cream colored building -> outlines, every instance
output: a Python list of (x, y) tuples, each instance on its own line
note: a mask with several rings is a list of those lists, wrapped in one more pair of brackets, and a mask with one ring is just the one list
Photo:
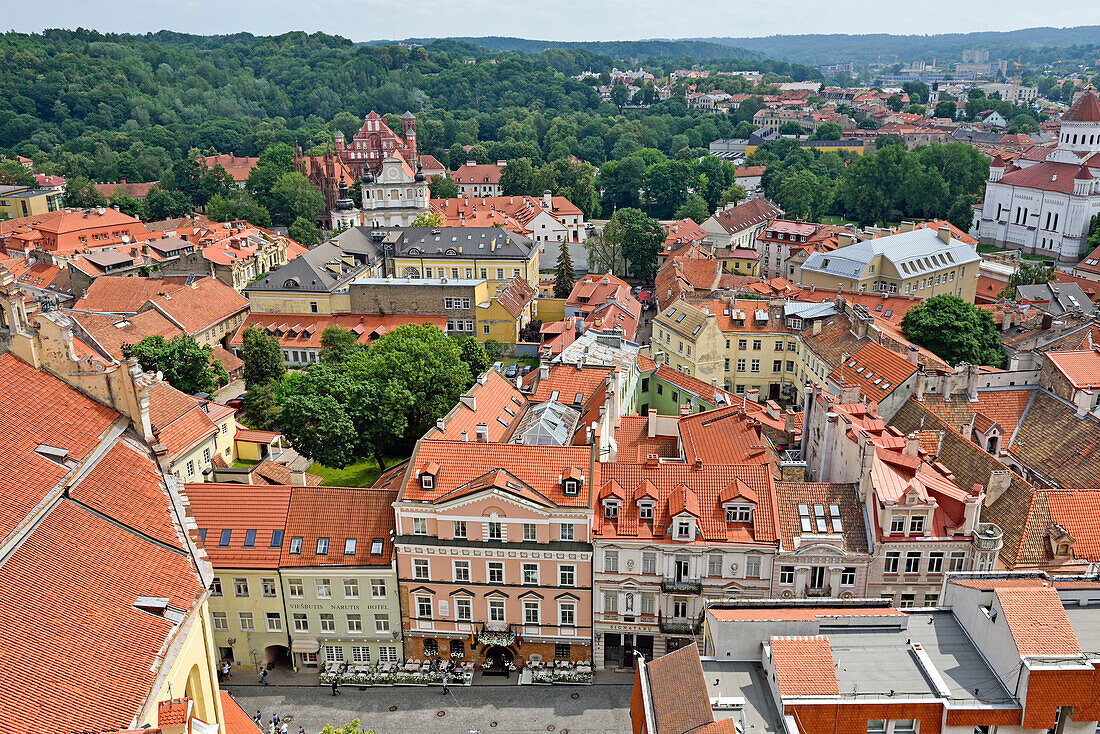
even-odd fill
[(922, 300), (944, 294), (957, 296), (972, 304), (974, 300), (981, 259), (974, 247), (952, 237), (949, 227), (937, 231), (924, 228), (850, 244), (831, 252), (813, 252), (800, 267), (800, 285), (847, 292), (911, 295)]

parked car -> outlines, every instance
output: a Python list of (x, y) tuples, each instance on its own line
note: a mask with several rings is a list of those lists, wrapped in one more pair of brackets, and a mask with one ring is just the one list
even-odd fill
[(237, 411), (241, 410), (243, 406), (243, 397), (237, 397), (226, 401), (225, 405), (232, 408)]
[(496, 371), (501, 372), (503, 371), (503, 364), (501, 361), (497, 361), (492, 365), (492, 369)]
[(530, 365), (528, 365), (522, 369), (522, 375), (526, 376), (527, 375), (534, 370), (534, 366)]
[(508, 367), (505, 373), (505, 376), (510, 379), (515, 378), (518, 373), (518, 365), (515, 363), (511, 363)]

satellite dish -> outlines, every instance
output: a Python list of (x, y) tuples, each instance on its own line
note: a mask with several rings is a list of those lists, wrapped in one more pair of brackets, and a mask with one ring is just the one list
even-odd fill
[(130, 237), (131, 236), (123, 234), (122, 239), (123, 243), (127, 243), (130, 241)]

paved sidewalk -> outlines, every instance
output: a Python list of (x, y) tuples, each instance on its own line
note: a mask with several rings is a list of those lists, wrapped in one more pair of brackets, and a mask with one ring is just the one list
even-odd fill
[[(317, 670), (310, 670), (295, 674), (286, 668), (276, 668), (268, 672), (269, 688), (293, 687), (322, 688), (328, 692), (332, 691), (328, 684), (320, 685)], [(613, 685), (632, 686), (634, 678), (634, 671), (598, 670), (594, 672), (594, 686)], [(519, 685), (519, 675), (514, 673), (508, 679), (498, 676), (483, 676), (480, 671), (475, 671), (472, 686), (506, 687)], [(224, 687), (264, 687), (259, 682), (259, 672), (239, 669), (234, 671), (232, 681), (221, 681)], [(358, 689), (356, 685), (346, 685), (350, 689)]]
[(325, 725), (339, 726), (358, 718), (363, 731), (374, 730), (376, 734), (406, 734), (410, 732), (430, 732), (434, 734), (464, 734), (475, 731), (485, 734), (532, 734), (552, 731), (561, 734), (625, 734), (630, 731), (629, 706), (632, 689), (629, 685), (555, 686), (517, 686), (513, 685), (452, 687), (445, 696), (439, 687), (371, 687), (363, 689), (344, 687), (340, 696), (332, 696), (330, 689), (321, 687), (277, 686), (263, 687), (229, 685), (225, 687), (250, 716), (261, 710), (265, 726), (275, 712), (291, 719), (293, 733), (302, 725), (308, 734), (318, 734)]

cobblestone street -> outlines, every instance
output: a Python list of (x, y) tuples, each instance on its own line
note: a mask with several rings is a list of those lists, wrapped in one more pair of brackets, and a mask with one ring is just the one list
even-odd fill
[(293, 716), (290, 732), (297, 732), (299, 726), (305, 726), (307, 734), (317, 734), (327, 723), (338, 727), (356, 718), (361, 719), (363, 732), (373, 729), (377, 734), (406, 734), (410, 732), (431, 732), (435, 734), (467, 734), (472, 731), (488, 734), (551, 732), (558, 734), (616, 734), (630, 732), (629, 707), (631, 685), (557, 686), (519, 686), (513, 685), (453, 687), (445, 697), (438, 687), (380, 687), (363, 689), (345, 687), (341, 696), (333, 697), (329, 689), (316, 686), (226, 686), (228, 690), (249, 715), (262, 710), (265, 725), (276, 710), (282, 716)]

